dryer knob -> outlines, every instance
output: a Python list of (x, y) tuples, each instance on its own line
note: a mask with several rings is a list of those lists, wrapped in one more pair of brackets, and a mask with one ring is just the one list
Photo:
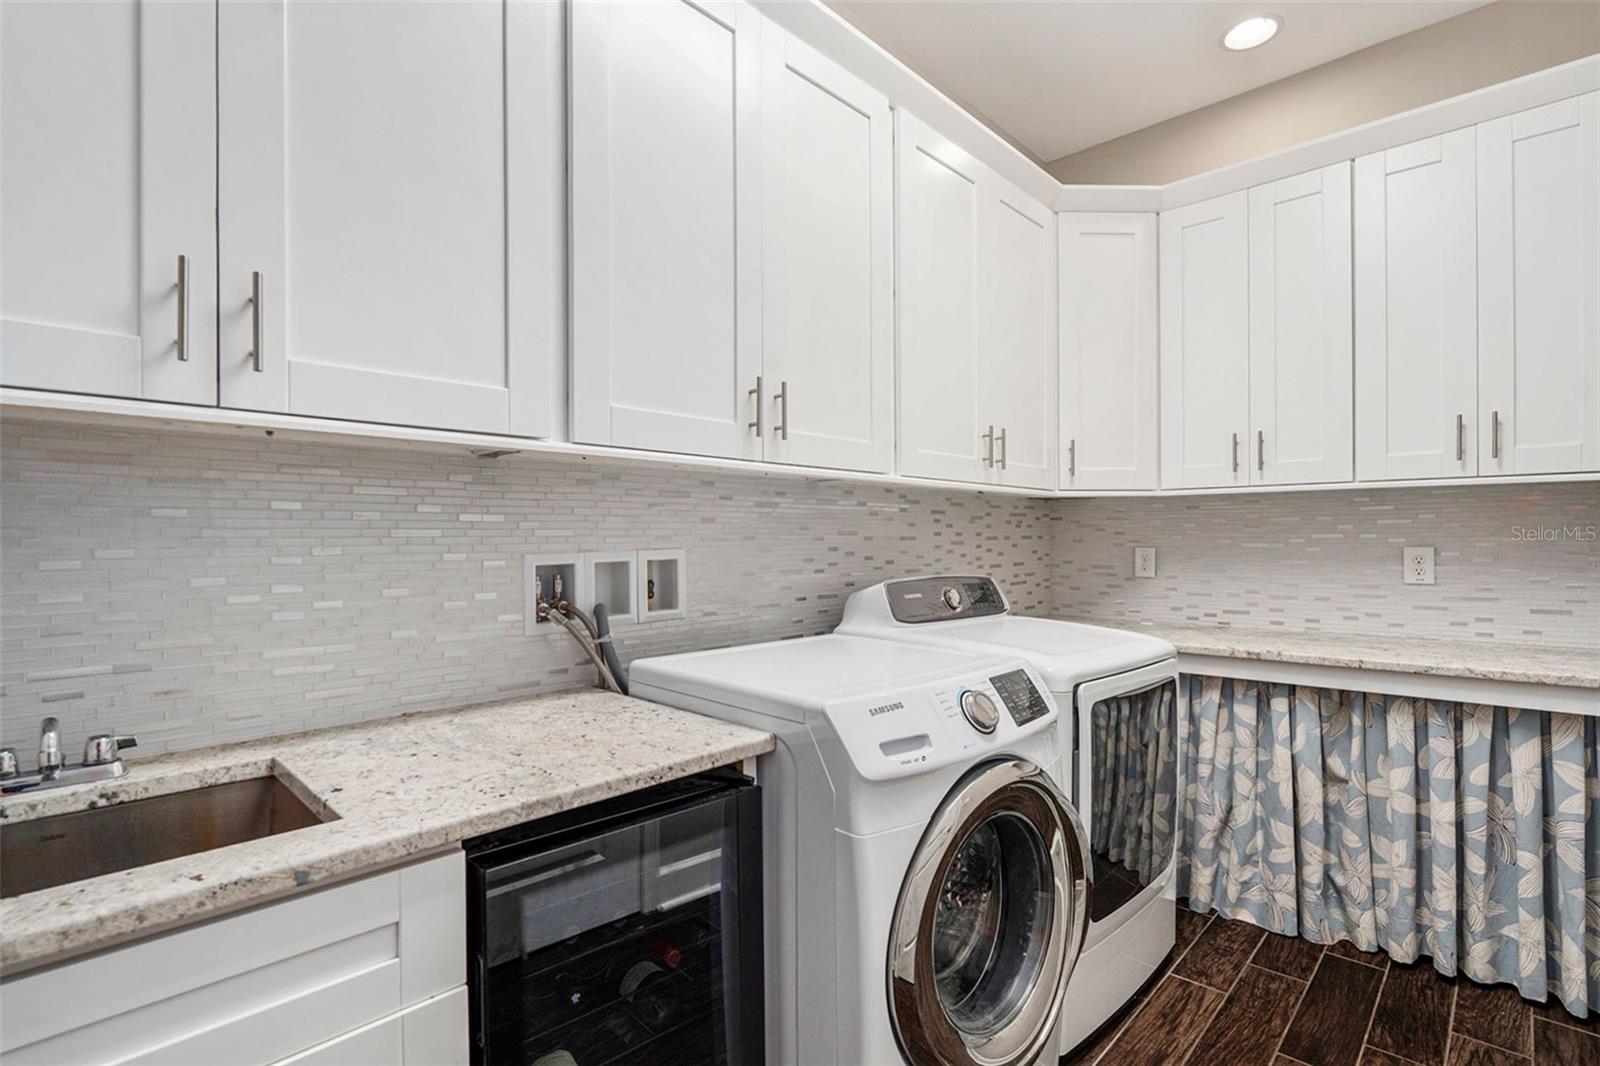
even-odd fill
[(963, 598), (960, 590), (952, 586), (944, 586), (940, 592), (941, 600), (950, 611), (959, 611), (963, 605)]
[(964, 716), (972, 727), (981, 733), (992, 734), (999, 724), (999, 711), (994, 701), (984, 693), (968, 690), (960, 696), (959, 705)]

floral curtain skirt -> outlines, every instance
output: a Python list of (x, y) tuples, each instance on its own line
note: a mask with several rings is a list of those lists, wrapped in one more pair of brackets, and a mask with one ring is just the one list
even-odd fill
[(1428, 955), (1438, 971), (1487, 983), (1510, 983), (1531, 1000), (1559, 999), (1576, 1016), (1600, 1009), (1600, 718), (1237, 680), (1185, 676), (1179, 686), (1182, 759), (1176, 892), (1193, 906), (1326, 944), (1347, 938), (1364, 950), (1382, 950), (1403, 963)]

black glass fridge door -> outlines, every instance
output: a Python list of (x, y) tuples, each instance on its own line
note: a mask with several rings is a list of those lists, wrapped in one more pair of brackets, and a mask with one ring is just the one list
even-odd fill
[(759, 838), (750, 837), (760, 818), (753, 785), (696, 795), (693, 783), (684, 788), (658, 786), (643, 812), (627, 811), (469, 858), (475, 881), (475, 1062), (493, 1066), (600, 1066), (607, 1064), (743, 1064), (761, 1061)]

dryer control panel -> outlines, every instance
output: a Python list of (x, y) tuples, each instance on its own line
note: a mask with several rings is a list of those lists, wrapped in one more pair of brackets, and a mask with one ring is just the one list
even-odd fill
[(1017, 740), (1054, 727), (1056, 710), (1040, 678), (1019, 660), (998, 661), (994, 668), (975, 675), (964, 673), (941, 681), (868, 696), (845, 698), (829, 704), (824, 713), (855, 770), (867, 780), (883, 780), (923, 772), (967, 760), (991, 750), (1000, 755)]
[(998, 586), (990, 578), (978, 576), (935, 576), (889, 582), (884, 586), (890, 612), (895, 621), (906, 624), (914, 624), (963, 618), (979, 618), (1007, 613), (1007, 604)]

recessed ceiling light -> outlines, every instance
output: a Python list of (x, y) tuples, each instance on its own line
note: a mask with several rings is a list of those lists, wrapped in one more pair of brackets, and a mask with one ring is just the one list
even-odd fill
[(1245, 19), (1237, 24), (1224, 35), (1221, 42), (1225, 48), (1235, 51), (1242, 51), (1257, 47), (1267, 42), (1278, 32), (1282, 24), (1282, 19), (1274, 15), (1265, 15)]

